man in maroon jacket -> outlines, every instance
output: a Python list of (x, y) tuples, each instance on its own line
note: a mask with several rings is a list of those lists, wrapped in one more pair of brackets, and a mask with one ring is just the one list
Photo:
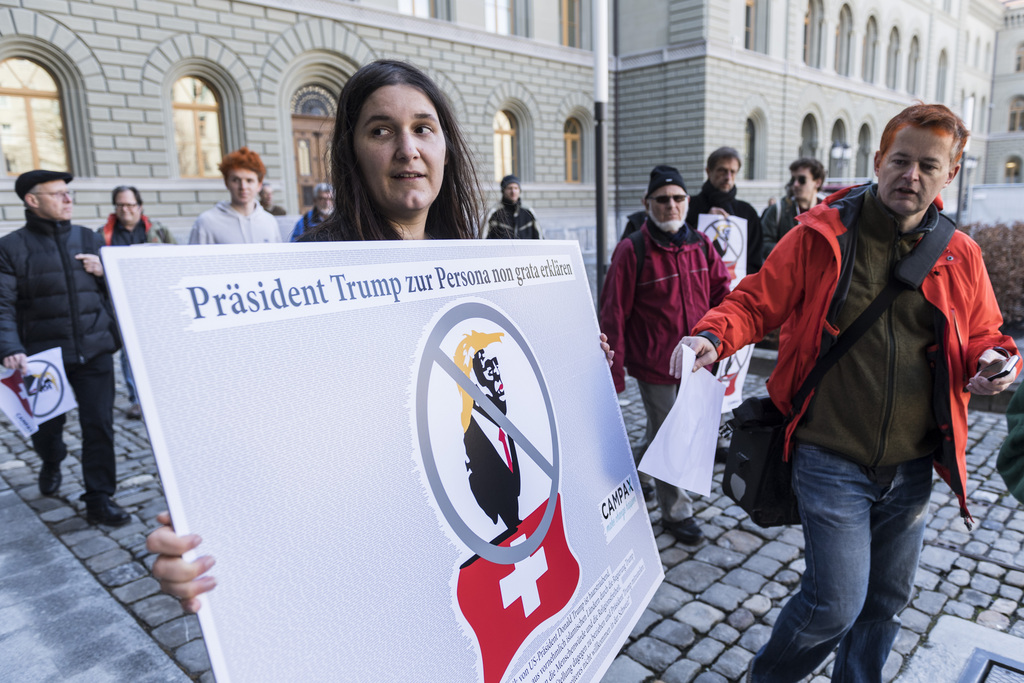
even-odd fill
[[(637, 380), (648, 419), (644, 441), (634, 451), (634, 459), (638, 462), (673, 406), (680, 381), (669, 373), (669, 361), (679, 333), (684, 336), (709, 309), (722, 301), (728, 292), (730, 279), (726, 267), (708, 239), (685, 223), (689, 200), (682, 177), (676, 168), (657, 165), (652, 172), (644, 203), (647, 215), (640, 230), (621, 240), (613, 254), (600, 300), (600, 324), (615, 352), (612, 370), (616, 391), (623, 392), (625, 369)], [(662, 526), (684, 544), (696, 544), (704, 537), (692, 513), (692, 501), (684, 490), (661, 481), (656, 481), (656, 491), (662, 514)]]

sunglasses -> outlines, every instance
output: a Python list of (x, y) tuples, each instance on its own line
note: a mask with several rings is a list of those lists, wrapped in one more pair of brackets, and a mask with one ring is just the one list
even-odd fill
[(686, 195), (664, 195), (651, 198), (661, 205), (667, 205), (673, 201), (678, 204), (683, 203), (689, 197)]
[(804, 175), (798, 176), (793, 176), (791, 181), (795, 184), (803, 185), (809, 182), (809, 177)]

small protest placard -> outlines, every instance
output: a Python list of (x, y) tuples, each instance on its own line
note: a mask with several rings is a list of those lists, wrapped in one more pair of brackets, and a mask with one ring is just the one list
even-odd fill
[(23, 376), (20, 371), (0, 367), (0, 408), (25, 438), (38, 431), (38, 425), (77, 407), (77, 402), (68, 382), (64, 369), (61, 349), (56, 347), (28, 357), (29, 373)]

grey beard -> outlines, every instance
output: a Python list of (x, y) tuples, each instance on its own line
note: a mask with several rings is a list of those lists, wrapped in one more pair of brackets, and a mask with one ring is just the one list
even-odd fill
[(653, 216), (649, 216), (650, 220), (661, 230), (667, 233), (674, 234), (685, 224), (683, 219), (662, 222), (657, 220)]

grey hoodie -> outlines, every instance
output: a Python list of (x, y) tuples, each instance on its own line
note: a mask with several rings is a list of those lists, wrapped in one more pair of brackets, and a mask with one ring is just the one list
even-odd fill
[(200, 214), (193, 225), (188, 244), (276, 243), (282, 241), (281, 230), (277, 220), (257, 203), (254, 212), (248, 216), (243, 216), (233, 209), (228, 201), (220, 201), (212, 208)]

